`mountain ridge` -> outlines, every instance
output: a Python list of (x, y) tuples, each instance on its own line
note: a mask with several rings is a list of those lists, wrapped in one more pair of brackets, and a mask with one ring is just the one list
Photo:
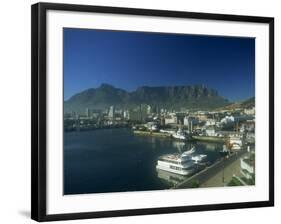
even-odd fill
[(185, 85), (163, 86), (140, 86), (135, 90), (130, 92), (120, 88), (117, 88), (109, 84), (104, 83), (96, 88), (90, 88), (74, 95), (68, 100), (64, 102), (64, 111), (69, 112), (73, 111), (78, 112), (84, 112), (85, 108), (94, 109), (105, 109), (112, 105), (118, 108), (123, 108), (130, 109), (136, 107), (141, 104), (146, 104), (157, 107), (178, 110), (183, 108), (188, 109), (212, 109), (228, 105), (229, 101), (225, 98), (219, 95), (217, 90), (209, 88), (204, 85)]

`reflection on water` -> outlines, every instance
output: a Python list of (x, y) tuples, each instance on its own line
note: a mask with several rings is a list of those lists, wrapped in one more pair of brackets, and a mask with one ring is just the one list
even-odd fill
[(172, 187), (180, 183), (186, 179), (186, 177), (184, 176), (169, 172), (162, 170), (157, 169), (158, 178), (162, 179), (163, 180), (167, 183)]
[(130, 129), (116, 129), (108, 130), (98, 130), (83, 132), (70, 132), (64, 133), (64, 194), (96, 193), (153, 190), (167, 189), (171, 187), (171, 182), (180, 181), (183, 177), (176, 175), (165, 174), (157, 172), (156, 165), (159, 156), (169, 153), (179, 153), (188, 150), (195, 145), (195, 153), (200, 154), (206, 154), (209, 162), (212, 163), (219, 157), (219, 152), (222, 148), (222, 144), (210, 143), (186, 143), (163, 138), (147, 136), (135, 136)]
[(179, 141), (173, 141), (172, 143), (173, 147), (177, 149), (179, 151), (177, 152), (182, 152), (186, 150), (187, 150), (186, 147), (186, 146), (185, 142)]

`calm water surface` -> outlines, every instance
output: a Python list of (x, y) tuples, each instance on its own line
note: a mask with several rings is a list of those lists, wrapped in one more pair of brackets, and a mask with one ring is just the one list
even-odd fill
[[(218, 152), (223, 147), (219, 144), (213, 143), (185, 143), (163, 138), (143, 136), (137, 136), (133, 134), (132, 130), (123, 128), (125, 129), (112, 129), (96, 130), (84, 132), (64, 132), (64, 194), (96, 193), (132, 191), (157, 190), (171, 188), (173, 183), (167, 180), (171, 179), (169, 173), (160, 173), (155, 169), (158, 157), (167, 153), (182, 152), (190, 149), (193, 144), (196, 149), (196, 153), (202, 153), (207, 154), (208, 159), (212, 164), (219, 156)], [(175, 174), (172, 179), (175, 180)], [(184, 177), (180, 176), (181, 180)]]

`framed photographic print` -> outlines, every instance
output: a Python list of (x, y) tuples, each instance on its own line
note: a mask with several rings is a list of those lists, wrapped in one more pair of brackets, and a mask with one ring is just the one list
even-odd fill
[(257, 207), (274, 206), (274, 18), (261, 17), (125, 8), (45, 3), (39, 3), (32, 6), (32, 220), (46, 221), (121, 216)]

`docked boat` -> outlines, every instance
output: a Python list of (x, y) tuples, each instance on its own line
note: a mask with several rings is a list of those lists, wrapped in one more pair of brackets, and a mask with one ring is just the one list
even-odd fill
[(177, 139), (183, 140), (187, 140), (187, 137), (185, 133), (182, 129), (178, 129), (178, 131), (172, 134), (172, 138), (173, 137)]
[(158, 159), (156, 168), (162, 170), (178, 174), (183, 175), (188, 175), (193, 173), (194, 171), (194, 166), (195, 164), (191, 157), (192, 151), (190, 150), (180, 154), (177, 153), (173, 154), (167, 154), (162, 156)]

